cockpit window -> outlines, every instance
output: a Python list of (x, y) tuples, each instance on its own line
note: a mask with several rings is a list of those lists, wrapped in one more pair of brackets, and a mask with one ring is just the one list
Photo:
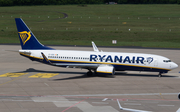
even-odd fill
[(163, 60), (163, 62), (167, 62), (165, 63), (171, 62), (171, 60)]

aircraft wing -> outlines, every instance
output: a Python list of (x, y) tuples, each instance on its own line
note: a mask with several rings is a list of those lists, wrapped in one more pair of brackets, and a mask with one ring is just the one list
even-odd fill
[(42, 51), (41, 53), (43, 57), (43, 60), (45, 63), (57, 66), (60, 66), (70, 68), (90, 68), (94, 69), (98, 67), (100, 65), (98, 64), (82, 64), (84, 63), (80, 64), (68, 63), (53, 63), (49, 61), (51, 60), (48, 60), (48, 59), (44, 54)]
[(67, 63), (53, 63), (53, 65), (60, 66), (66, 66), (68, 68), (96, 68), (100, 65), (98, 64), (81, 64)]

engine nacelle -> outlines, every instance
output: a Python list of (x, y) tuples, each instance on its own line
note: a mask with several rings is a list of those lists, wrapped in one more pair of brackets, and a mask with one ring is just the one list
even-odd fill
[(114, 75), (115, 73), (114, 67), (110, 65), (101, 65), (97, 68), (96, 72), (99, 74), (108, 75)]
[(180, 100), (180, 92), (178, 95), (178, 99)]

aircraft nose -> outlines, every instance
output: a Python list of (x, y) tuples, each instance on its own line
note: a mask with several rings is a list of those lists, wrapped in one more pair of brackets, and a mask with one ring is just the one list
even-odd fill
[(171, 65), (171, 68), (174, 69), (178, 67), (178, 65), (177, 64), (173, 62)]

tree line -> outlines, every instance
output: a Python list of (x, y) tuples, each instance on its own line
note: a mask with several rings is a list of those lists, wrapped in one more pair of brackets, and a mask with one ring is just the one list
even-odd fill
[(35, 5), (63, 5), (84, 4), (109, 4), (109, 2), (114, 2), (118, 4), (180, 4), (180, 0), (0, 0), (0, 6), (21, 6), (28, 5), (26, 6)]

